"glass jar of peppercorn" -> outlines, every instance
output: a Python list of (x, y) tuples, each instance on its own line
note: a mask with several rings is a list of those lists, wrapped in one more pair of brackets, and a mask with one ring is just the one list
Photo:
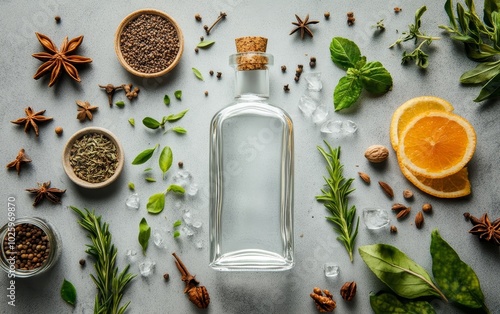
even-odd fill
[(51, 268), (57, 261), (61, 253), (62, 243), (60, 236), (50, 223), (38, 217), (23, 217), (9, 222), (0, 229), (0, 237), (1, 241), (0, 246), (1, 251), (0, 260), (0, 265), (3, 270), (7, 272), (10, 279), (31, 277), (45, 272)]

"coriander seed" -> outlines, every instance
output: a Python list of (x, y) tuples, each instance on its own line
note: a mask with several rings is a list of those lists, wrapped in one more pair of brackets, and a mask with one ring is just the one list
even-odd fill
[(63, 132), (63, 128), (59, 126), (55, 128), (55, 132), (57, 135), (61, 135)]
[(212, 70), (210, 70), (209, 73), (210, 76), (213, 76), (214, 75), (214, 71)]
[(422, 211), (426, 213), (430, 213), (432, 210), (432, 205), (429, 203), (425, 203), (424, 205), (423, 203), (422, 210)]
[(328, 11), (327, 10), (324, 14), (325, 19), (327, 19), (327, 21), (330, 17), (330, 12)]
[(167, 281), (169, 280), (169, 274), (167, 273), (166, 272), (163, 276), (164, 280)]
[(206, 95), (207, 97), (209, 93), (206, 89), (204, 92), (205, 97)]
[(202, 19), (201, 15), (198, 13), (196, 15), (195, 13), (195, 17), (194, 15), (196, 21), (200, 22)]
[(281, 68), (281, 70), (283, 73), (286, 72), (287, 67), (284, 65), (282, 65)]
[(198, 47), (197, 47), (194, 49), (195, 53), (198, 53), (199, 51)]

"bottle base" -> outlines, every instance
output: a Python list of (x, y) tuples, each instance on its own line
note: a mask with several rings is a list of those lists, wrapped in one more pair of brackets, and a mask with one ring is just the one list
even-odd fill
[(216, 257), (209, 265), (212, 269), (220, 271), (282, 271), (291, 269), (294, 265), (293, 259), (288, 259), (283, 256), (276, 253), (263, 250), (240, 250), (233, 252), (227, 253)]

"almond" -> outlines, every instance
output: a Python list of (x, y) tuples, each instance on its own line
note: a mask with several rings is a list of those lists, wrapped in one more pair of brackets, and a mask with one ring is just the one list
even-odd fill
[(403, 210), (407, 208), (405, 205), (398, 203), (394, 203), (391, 208), (394, 211), (398, 211)]
[(396, 217), (398, 220), (404, 218), (410, 213), (411, 209), (411, 207), (408, 207), (398, 212), (398, 215), (397, 213)]
[(363, 172), (358, 172), (359, 177), (366, 183), (369, 184), (371, 181), (370, 176), (367, 174)]
[(424, 221), (424, 217), (422, 211), (419, 211), (416, 215), (415, 220), (415, 224), (418, 229), (422, 228)]
[(378, 182), (384, 192), (391, 198), (395, 197), (394, 196), (394, 193), (392, 188), (386, 183), (382, 181), (380, 181)]
[(387, 159), (389, 155), (389, 151), (385, 146), (381, 145), (373, 145), (369, 147), (365, 151), (364, 155), (368, 160), (369, 161), (373, 163), (380, 163), (386, 160), (388, 160)]

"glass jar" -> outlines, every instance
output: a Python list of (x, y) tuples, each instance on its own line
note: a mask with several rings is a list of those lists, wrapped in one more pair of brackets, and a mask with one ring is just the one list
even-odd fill
[[(57, 261), (61, 255), (62, 243), (60, 236), (50, 223), (38, 217), (21, 217), (12, 222), (9, 222), (0, 229), (0, 247), (1, 251), (0, 260), (0, 265), (3, 270), (8, 273), (8, 278), (25, 278), (44, 273), (51, 268)], [(19, 239), (19, 228), (30, 225), (34, 226), (42, 231), (41, 236), (33, 235), (27, 235), (33, 238), (28, 240), (25, 233), (23, 239)], [(30, 258), (30, 263), (36, 263), (32, 269), (21, 269), (21, 267), (26, 268), (32, 267), (34, 264), (26, 265), (22, 263)], [(40, 266), (35, 266), (43, 256), (45, 258), (42, 262)], [(44, 250), (48, 250), (46, 257), (42, 254)]]

